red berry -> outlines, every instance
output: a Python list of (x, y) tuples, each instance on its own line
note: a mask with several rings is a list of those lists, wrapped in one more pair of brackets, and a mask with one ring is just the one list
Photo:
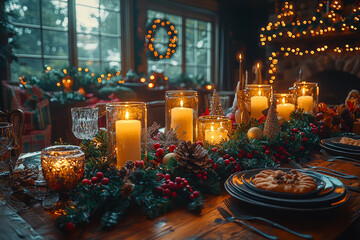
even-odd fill
[(197, 144), (203, 146), (203, 142), (202, 141), (198, 141)]
[(194, 194), (190, 194), (189, 197), (192, 201), (194, 198)]
[(200, 197), (200, 193), (198, 191), (194, 191), (193, 194), (195, 198), (196, 198)]
[(85, 178), (85, 179), (82, 180), (82, 184), (85, 185), (89, 185), (90, 184), (90, 180)]
[(154, 143), (153, 148), (154, 146), (155, 151), (156, 150), (162, 146), (158, 143)]
[(163, 183), (162, 186), (162, 188), (167, 188), (168, 185), (165, 183)]
[(203, 171), (203, 175), (207, 175), (207, 174), (206, 170), (204, 173)]
[(186, 185), (186, 189), (189, 190), (191, 189), (191, 186), (190, 185)]
[(155, 190), (156, 192), (161, 193), (163, 192), (163, 188), (161, 187), (156, 187)]
[(156, 151), (156, 156), (159, 157), (163, 156), (164, 152), (165, 151), (161, 148), (158, 148)]
[(174, 189), (175, 187), (175, 186), (174, 182), (170, 181), (172, 182), (169, 182), (168, 186), (170, 189)]
[(176, 183), (179, 183), (183, 180), (179, 177), (176, 177), (175, 180)]
[(213, 165), (213, 169), (216, 170), (219, 166), (217, 163)]
[(224, 154), (226, 155), (222, 156), (223, 159), (228, 159), (230, 156), (228, 154)]
[(230, 161), (232, 162), (236, 160), (232, 157), (230, 157), (229, 160)]
[(165, 174), (164, 177), (166, 179), (170, 179), (170, 174)]
[(294, 138), (296, 137), (292, 136), (290, 137), (291, 141), (294, 141), (296, 139)]
[(208, 180), (207, 179), (207, 176), (203, 176), (202, 179), (204, 181)]
[(171, 194), (171, 190), (167, 188), (164, 190), (164, 192), (166, 195), (170, 195)]
[(246, 153), (244, 150), (240, 150), (240, 152), (239, 153), (243, 155), (247, 154)]
[(175, 192), (176, 191), (172, 192), (172, 198), (176, 198), (177, 197), (177, 193)]
[(181, 183), (178, 184), (178, 189), (183, 189), (184, 187), (185, 186)]
[(212, 151), (216, 153), (218, 150), (215, 146), (213, 149), (212, 147)]
[(95, 176), (96, 176), (98, 180), (102, 180), (100, 179), (104, 178), (104, 174), (101, 172), (97, 172)]
[(110, 180), (109, 179), (105, 177), (105, 178), (102, 179), (101, 182), (103, 185), (108, 185)]
[(246, 156), (247, 158), (252, 159), (252, 154), (251, 153), (247, 153)]
[(302, 140), (303, 142), (307, 142), (309, 140), (307, 139), (309, 138), (306, 137), (302, 138)]
[(279, 148), (279, 152), (280, 150), (282, 152), (284, 149), (283, 145), (282, 147), (281, 145)]
[(227, 165), (231, 162), (227, 159), (225, 161), (224, 159), (224, 164)]
[(270, 153), (271, 152), (267, 149), (265, 152), (266, 155), (269, 155)]
[(267, 146), (266, 145), (262, 145), (262, 149), (265, 150), (267, 149)]
[(243, 156), (243, 154), (239, 153), (237, 156), (240, 158), (244, 157)]
[(304, 149), (304, 146), (301, 146), (300, 150), (303, 151), (304, 151), (305, 147)]
[(202, 178), (202, 174), (200, 173), (198, 173), (197, 176), (197, 178), (201, 179)]
[(305, 133), (304, 132), (300, 132), (301, 135), (304, 136), (305, 136)]
[(68, 222), (66, 225), (66, 229), (69, 231), (73, 231), (75, 229), (75, 225), (71, 222)]
[(94, 184), (98, 181), (98, 178), (96, 177), (92, 177), (91, 179), (91, 183)]
[(189, 184), (187, 180), (183, 181), (184, 186), (185, 185), (188, 185)]
[(260, 153), (256, 150), (254, 150), (253, 153), (255, 155), (259, 154)]
[(174, 145), (170, 145), (169, 147), (169, 151), (172, 152), (176, 149), (176, 146)]

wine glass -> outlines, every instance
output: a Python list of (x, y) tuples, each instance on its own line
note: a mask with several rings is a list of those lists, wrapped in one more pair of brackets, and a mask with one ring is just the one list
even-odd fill
[(93, 139), (98, 131), (98, 107), (79, 107), (77, 108), (71, 108), (72, 122), (72, 131), (74, 134), (76, 138), (83, 140), (88, 139), (86, 140), (90, 140)]
[(2, 158), (9, 149), (10, 151), (12, 144), (13, 146), (13, 125), (10, 123), (4, 122), (0, 122), (0, 157)]

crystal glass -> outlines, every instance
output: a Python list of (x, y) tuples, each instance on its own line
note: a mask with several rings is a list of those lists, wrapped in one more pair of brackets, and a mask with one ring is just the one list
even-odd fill
[(57, 192), (66, 192), (73, 189), (81, 180), (84, 174), (85, 158), (85, 154), (82, 152), (80, 147), (71, 145), (60, 145), (48, 147), (42, 150), (41, 155), (41, 160), (42, 172), (48, 186), (52, 189)]
[(275, 93), (274, 96), (276, 103), (276, 108), (278, 115), (284, 117), (284, 118), (286, 121), (290, 120), (290, 115), (295, 109), (295, 100), (293, 95), (292, 94), (282, 93)]
[(106, 118), (108, 142), (108, 160), (116, 163), (117, 168), (120, 169), (128, 161), (136, 161), (141, 159), (146, 156), (147, 130), (147, 110), (145, 102), (119, 102), (115, 103), (108, 103), (106, 106)]
[(207, 141), (211, 144), (217, 144), (221, 142), (223, 140), (228, 140), (228, 135), (231, 134), (232, 128), (232, 122), (230, 118), (222, 116), (202, 116), (198, 118), (198, 140), (203, 142)]
[(4, 122), (0, 122), (0, 157), (3, 157), (7, 151), (11, 149), (11, 147), (13, 144), (13, 125), (10, 123)]
[(263, 110), (267, 109), (270, 105), (270, 101), (271, 97), (272, 87), (271, 85), (259, 84), (248, 84), (245, 90), (246, 90), (246, 101), (248, 105), (249, 107), (250, 105), (250, 114), (251, 118), (258, 119), (260, 119), (263, 115)]
[(72, 131), (77, 138), (80, 139), (84, 140), (85, 139), (89, 139), (89, 140), (93, 139), (98, 131), (98, 107), (81, 107), (77, 108), (73, 108), (71, 109), (72, 121)]
[(198, 116), (198, 96), (197, 91), (189, 90), (172, 90), (166, 92), (166, 110), (165, 114), (166, 122), (166, 131), (171, 129), (176, 130), (177, 135), (180, 139), (193, 142), (196, 137), (196, 120)]
[(300, 82), (295, 84), (295, 91), (294, 89), (297, 108), (298, 109), (302, 109), (305, 111), (304, 112), (312, 114), (316, 108), (318, 103), (319, 92), (319, 88), (318, 83), (310, 82)]

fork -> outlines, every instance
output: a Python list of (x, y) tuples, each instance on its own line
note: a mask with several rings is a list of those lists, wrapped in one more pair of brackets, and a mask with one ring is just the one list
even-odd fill
[[(358, 176), (353, 175), (349, 175), (332, 169), (324, 167), (314, 166), (307, 165), (303, 163), (300, 163), (300, 165), (307, 168), (312, 169), (319, 172), (327, 174), (330, 174), (341, 178), (350, 179), (358, 179)], [(327, 171), (324, 171), (325, 170)], [(328, 172), (329, 171), (331, 172)]]
[(327, 160), (325, 161), (334, 162), (335, 160), (339, 161), (343, 161), (346, 162), (351, 163), (357, 166), (360, 166), (360, 161), (355, 159), (350, 158), (341, 156), (335, 156), (331, 155), (327, 152), (325, 150), (321, 149), (320, 151), (324, 157), (328, 158), (324, 160)]
[(256, 228), (239, 219), (234, 218), (230, 213), (223, 208), (222, 207), (218, 207), (217, 209), (224, 219), (228, 220), (227, 221), (239, 223), (247, 227), (264, 237), (272, 240), (276, 240), (279, 239), (275, 236), (267, 234)]
[(246, 215), (242, 214), (236, 205), (234, 201), (230, 198), (226, 199), (225, 198), (224, 202), (227, 207), (234, 215), (236, 219), (247, 220), (254, 220), (254, 219), (269, 223), (270, 224), (274, 227), (276, 227), (290, 233), (300, 237), (308, 239), (312, 239), (312, 236), (307, 234), (297, 233), (299, 232), (294, 231), (283, 226), (270, 220), (260, 217)]

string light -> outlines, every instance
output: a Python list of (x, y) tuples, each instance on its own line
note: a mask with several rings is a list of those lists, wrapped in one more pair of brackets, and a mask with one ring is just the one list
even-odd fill
[(153, 88), (154, 87), (154, 83), (150, 82), (148, 85), (149, 88)]
[(141, 80), (140, 81), (141, 83), (145, 83), (146, 81), (147, 80), (143, 77), (139, 79)]
[(211, 90), (213, 88), (212, 85), (209, 84), (205, 86), (206, 90)]

